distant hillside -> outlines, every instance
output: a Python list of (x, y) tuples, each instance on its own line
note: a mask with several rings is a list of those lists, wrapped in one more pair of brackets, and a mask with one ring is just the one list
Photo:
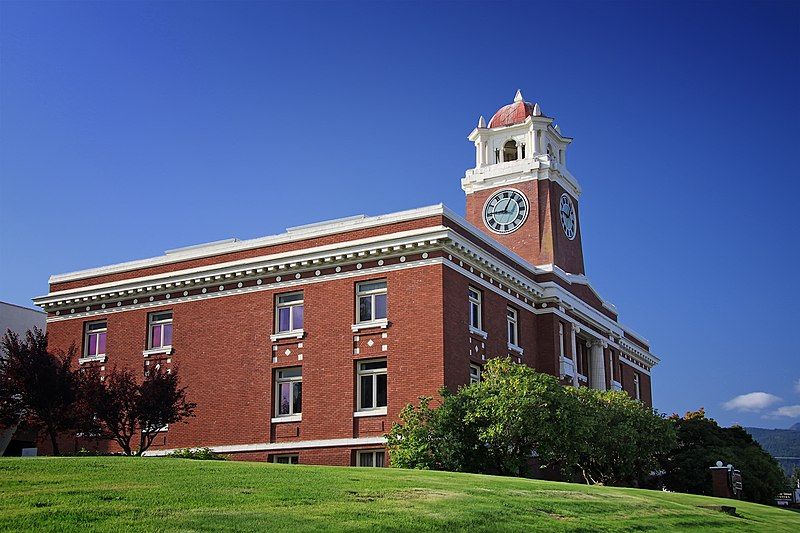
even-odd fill
[(800, 422), (793, 424), (789, 429), (791, 430), (800, 431)]
[(800, 467), (800, 423), (796, 423), (789, 429), (771, 429), (748, 427), (744, 428), (765, 450), (778, 460), (785, 472), (790, 475), (795, 467)]

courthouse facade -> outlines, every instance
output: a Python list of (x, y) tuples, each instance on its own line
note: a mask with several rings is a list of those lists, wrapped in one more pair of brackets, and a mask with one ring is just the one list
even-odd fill
[[(476, 163), (460, 182), (467, 198), (464, 218), (441, 204), (378, 216), (360, 216), (290, 228), (283, 234), (248, 240), (230, 240), (171, 250), (157, 257), (50, 277), (50, 292), (34, 301), (46, 311), (51, 347), (65, 349), (74, 343), (81, 347), (80, 365), (107, 374), (113, 367), (178, 369), (191, 401), (197, 402), (196, 418), (163, 429), (149, 453), (162, 454), (176, 448), (203, 446), (244, 459), (338, 465), (384, 466), (384, 436), (402, 408), (422, 395), (435, 396), (442, 384), (453, 389), (480, 378), (482, 366), (491, 357), (504, 356), (560, 378), (565, 385), (621, 390), (651, 404), (651, 369), (658, 363), (647, 340), (619, 322), (617, 309), (593, 289), (584, 272), (579, 209), (580, 185), (567, 169), (567, 150), (571, 142), (538, 107), (517, 96), (513, 103), (501, 108), (486, 125), (483, 117), (469, 137), (476, 147)], [(73, 445), (88, 446), (76, 438)]]

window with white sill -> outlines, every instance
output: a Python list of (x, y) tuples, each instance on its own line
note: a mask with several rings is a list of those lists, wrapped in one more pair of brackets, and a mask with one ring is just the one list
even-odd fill
[(385, 463), (385, 450), (366, 450), (357, 452), (357, 465), (361, 467), (384, 467)]
[(299, 464), (299, 454), (283, 454), (281, 455), (275, 455), (273, 458), (273, 462), (279, 464), (292, 464), (294, 465)]
[(387, 362), (385, 358), (380, 360), (360, 361), (357, 364), (357, 410), (361, 412), (380, 411), (385, 412), (387, 404)]
[(275, 418), (291, 417), (295, 417), (302, 414), (302, 367), (291, 367), (276, 370), (275, 375)]
[(365, 323), (380, 320), (385, 320), (387, 317), (387, 284), (386, 280), (377, 280), (373, 281), (361, 282), (356, 284), (356, 293), (357, 323)]
[(519, 334), (518, 315), (518, 311), (511, 307), (507, 307), (507, 327), (508, 343), (513, 346), (518, 347), (519, 345)]
[(148, 324), (148, 349), (153, 350), (157, 349), (168, 348), (172, 346), (173, 320), (173, 315), (172, 311), (163, 311), (149, 314)]
[(303, 331), (304, 309), (304, 296), (302, 291), (290, 293), (277, 295), (276, 300), (276, 308), (275, 313), (276, 319), (275, 330), (277, 334)]
[(106, 349), (107, 321), (99, 321), (89, 322), (84, 325), (84, 339), (83, 358), (93, 358), (105, 356)]
[(481, 381), (481, 376), (482, 370), (480, 366), (475, 364), (470, 364), (470, 384), (477, 383)]
[(469, 286), (468, 291), (469, 311), (470, 327), (477, 330), (482, 330), (482, 292)]

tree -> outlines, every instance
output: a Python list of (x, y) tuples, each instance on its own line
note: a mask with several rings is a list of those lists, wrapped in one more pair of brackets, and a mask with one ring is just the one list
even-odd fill
[(710, 495), (712, 492), (710, 467), (720, 460), (725, 464), (732, 464), (742, 473), (743, 496), (745, 500), (772, 505), (776, 494), (786, 489), (786, 479), (777, 461), (762, 449), (760, 445), (742, 428), (738, 426), (727, 428), (720, 427), (715, 420), (707, 418), (703, 409), (693, 412), (688, 412), (682, 418), (675, 414), (670, 419), (677, 432), (677, 447), (661, 462), (665, 472), (664, 481), (667, 488), (676, 491)]
[(675, 447), (675, 432), (670, 422), (651, 408), (632, 398), (626, 392), (604, 391), (584, 387), (576, 389), (568, 388), (568, 393), (577, 399), (577, 405), (574, 412), (574, 423), (580, 434), (570, 446), (577, 448), (573, 453), (577, 456), (576, 465), (587, 484), (601, 483), (608, 485), (638, 486), (651, 477), (651, 473), (658, 469), (661, 458)]
[(553, 376), (537, 372), (525, 365), (516, 364), (509, 358), (495, 358), (487, 363), (480, 383), (460, 391), (470, 399), (465, 421), (477, 426), (479, 439), (487, 448), (492, 463), (491, 468), (501, 474), (521, 476), (527, 474), (535, 454), (540, 467), (557, 466), (564, 463), (564, 443), (573, 441), (572, 404), (564, 389)]
[(444, 387), (440, 392), (441, 402), (437, 408), (430, 407), (431, 397), (421, 397), (418, 408), (410, 404), (400, 411), (401, 424), (394, 423), (387, 437), (387, 446), (390, 450), (392, 467), (441, 470), (460, 472), (485, 472), (485, 466), (489, 464), (487, 447), (479, 438), (477, 425), (467, 422), (466, 417), (471, 399), (464, 394), (453, 394)]
[(569, 399), (556, 379), (548, 375), (538, 373), (526, 366), (513, 363), (510, 359), (497, 358), (487, 362), (480, 383), (464, 387), (454, 394), (443, 388), (441, 403), (437, 409), (430, 408), (430, 398), (422, 398), (418, 407), (409, 405), (401, 413), (401, 424), (394, 424), (387, 438), (393, 466), (504, 474), (518, 476), (527, 474), (535, 451), (540, 467), (558, 466), (564, 463), (564, 442), (568, 442), (572, 434)]
[(394, 424), (387, 438), (393, 466), (488, 473), (522, 476), (530, 472), (534, 455), (539, 467), (560, 471), (569, 480), (580, 474), (587, 483), (624, 484), (635, 485), (648, 477), (659, 465), (658, 457), (674, 447), (675, 438), (671, 424), (652, 409), (622, 393), (563, 387), (555, 377), (537, 372), (529, 367), (498, 358), (490, 360), (485, 367), (481, 382), (460, 388), (456, 393), (442, 392), (441, 405), (435, 409), (430, 406), (430, 398), (422, 398), (418, 407), (409, 405), (401, 413), (401, 424)]
[(86, 431), (117, 442), (126, 455), (134, 455), (132, 441), (138, 434), (139, 442), (135, 455), (142, 455), (151, 445), (158, 433), (164, 426), (182, 421), (192, 416), (196, 405), (186, 400), (186, 387), (180, 388), (177, 369), (168, 374), (160, 369), (151, 370), (139, 384), (136, 379), (134, 373), (128, 369), (119, 370), (115, 368), (101, 381), (96, 371), (85, 373), (82, 382), (82, 388), (85, 394), (87, 410), (92, 413), (91, 422)]
[(24, 421), (32, 426), (43, 429), (49, 437), (54, 455), (59, 455), (58, 434), (63, 431), (73, 430), (81, 425), (79, 377), (72, 367), (77, 349), (72, 345), (68, 351), (55, 353), (48, 351), (47, 336), (37, 328), (28, 331), (24, 340), (11, 330), (7, 331), (2, 340), (2, 347), (6, 357), (0, 358), (0, 424), (9, 425)]

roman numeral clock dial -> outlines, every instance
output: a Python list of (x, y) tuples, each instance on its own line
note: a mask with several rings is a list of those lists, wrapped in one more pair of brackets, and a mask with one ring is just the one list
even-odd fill
[(507, 234), (512, 232), (519, 228), (525, 221), (527, 217), (529, 209), (528, 201), (524, 194), (514, 189), (507, 189), (496, 193), (488, 199), (484, 207), (483, 217), (485, 225), (492, 231), (499, 234)]
[(571, 199), (567, 193), (563, 193), (560, 199), (559, 206), (560, 219), (563, 230), (568, 239), (573, 240), (575, 237), (577, 229), (577, 224), (576, 215), (573, 203)]

